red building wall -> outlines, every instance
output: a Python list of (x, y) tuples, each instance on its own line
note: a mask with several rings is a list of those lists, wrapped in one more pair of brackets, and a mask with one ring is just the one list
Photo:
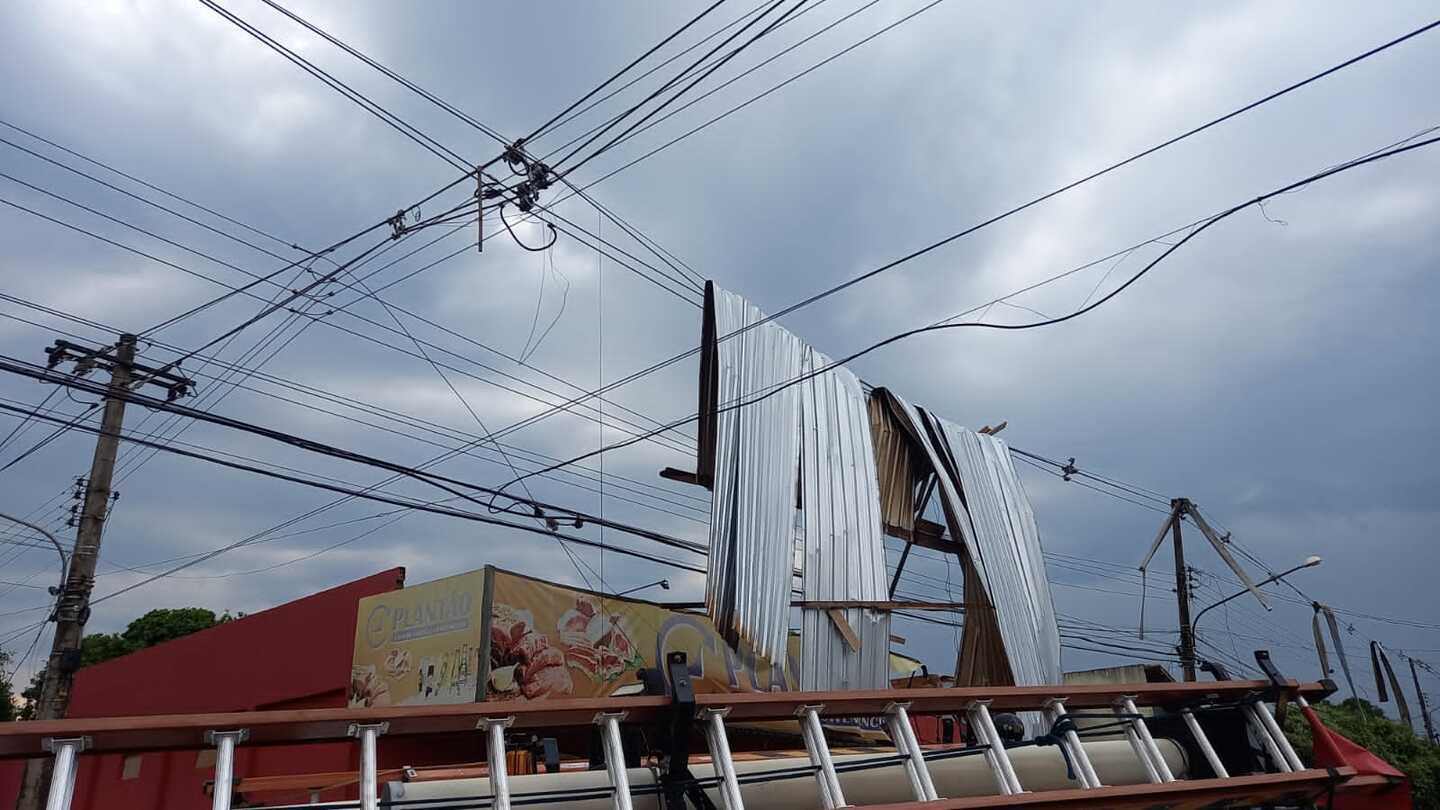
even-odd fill
[[(346, 706), (358, 599), (404, 587), (404, 568), (395, 568), (78, 671), (69, 716), (73, 718)], [(213, 777), (213, 754), (190, 751), (145, 754), (129, 758), (119, 755), (81, 756), (73, 807), (77, 810), (124, 810), (144, 808), (209, 808), (205, 786)], [(341, 743), (236, 750), (236, 778), (355, 770), (355, 745)], [(4, 762), (0, 764), (0, 810), (14, 807), (24, 762)], [(266, 797), (269, 801), (306, 801), (306, 796)], [(346, 797), (327, 793), (327, 801)]]

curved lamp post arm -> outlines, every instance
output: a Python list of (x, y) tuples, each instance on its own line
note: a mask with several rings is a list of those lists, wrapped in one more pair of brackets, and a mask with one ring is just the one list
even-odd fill
[(45, 536), (55, 547), (61, 561), (61, 570), (59, 588), (59, 593), (64, 591), (68, 569), (68, 558), (62, 546), (52, 533), (38, 525), (14, 516), (4, 513), (0, 513), (0, 519), (4, 519), (33, 530)]
[[(1257, 588), (1280, 580), (1289, 575), (1303, 569), (1313, 567), (1321, 563), (1321, 557), (1311, 557), (1304, 562), (1285, 571), (1271, 576), (1256, 584)], [(1191, 623), (1192, 631), (1198, 627), (1200, 619), (1213, 608), (1218, 607), (1248, 593), (1250, 589), (1243, 589), (1202, 609), (1194, 618)]]

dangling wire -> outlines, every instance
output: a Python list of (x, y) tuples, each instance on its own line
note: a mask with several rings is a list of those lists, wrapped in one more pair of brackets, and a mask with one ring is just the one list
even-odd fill
[(550, 222), (543, 222), (550, 230), (551, 237), (549, 242), (543, 246), (533, 247), (525, 244), (514, 231), (505, 216), (504, 211), (506, 203), (502, 202), (499, 208), (499, 217), (502, 223), (517, 245), (530, 252), (541, 252), (547, 250), (555, 244), (558, 238), (558, 233), (555, 227)]

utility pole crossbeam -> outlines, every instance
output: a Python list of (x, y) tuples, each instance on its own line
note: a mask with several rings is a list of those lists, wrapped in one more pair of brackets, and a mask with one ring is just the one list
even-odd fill
[[(35, 713), (35, 720), (62, 720), (67, 714), (75, 672), (80, 666), (82, 632), (90, 614), (90, 600), (103, 530), (111, 496), (111, 486), (127, 400), (122, 396), (138, 385), (153, 384), (167, 389), (170, 400), (189, 393), (190, 381), (178, 376), (135, 365), (137, 336), (123, 334), (113, 348), (90, 349), (67, 341), (58, 341), (46, 351), (51, 368), (65, 361), (75, 361), (77, 374), (99, 368), (111, 373), (101, 425), (86, 482), (75, 545), (53, 618), (57, 625)], [(53, 760), (32, 760), (27, 763), (16, 810), (40, 810), (44, 787), (48, 782)], [(145, 375), (136, 381), (135, 372)]]

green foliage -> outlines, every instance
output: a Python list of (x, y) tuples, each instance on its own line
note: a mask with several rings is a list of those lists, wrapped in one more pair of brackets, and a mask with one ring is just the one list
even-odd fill
[(215, 626), (218, 619), (212, 610), (199, 608), (153, 609), (130, 623), (121, 635), (132, 651), (145, 648)]
[[(1384, 715), (1381, 709), (1363, 699), (1349, 698), (1337, 705), (1325, 702), (1312, 705), (1327, 727), (1369, 750), (1407, 775), (1412, 783), (1414, 806), (1417, 810), (1440, 810), (1440, 747), (1427, 742), (1402, 723), (1392, 721)], [(1302, 759), (1307, 762), (1312, 761), (1313, 743), (1309, 725), (1297, 710), (1287, 714), (1285, 731)]]
[[(205, 629), (230, 620), (229, 613), (218, 619), (212, 610), (198, 608), (154, 609), (131, 622), (122, 633), (95, 633), (84, 635), (81, 644), (81, 668), (93, 665)], [(15, 717), (6, 714), (14, 710), (9, 699), (11, 684), (0, 680), (0, 697), (5, 697), (5, 705), (0, 707), (0, 720), (19, 719), (33, 719), (33, 708), (37, 703), (45, 672), (41, 670), (21, 694), (23, 704)], [(0, 678), (3, 678), (5, 652), (0, 651)]]
[(81, 667), (88, 666), (122, 656), (134, 650), (120, 634), (95, 633), (84, 636), (81, 643)]
[(115, 634), (95, 633), (84, 636), (81, 647), (82, 667), (100, 663), (214, 626), (220, 622), (211, 610), (199, 608), (154, 609), (131, 622), (123, 632)]
[(22, 705), (15, 719), (20, 720), (35, 720), (35, 713), (38, 703), (45, 674), (45, 670), (42, 668), (32, 676), (31, 682), (21, 693)]

